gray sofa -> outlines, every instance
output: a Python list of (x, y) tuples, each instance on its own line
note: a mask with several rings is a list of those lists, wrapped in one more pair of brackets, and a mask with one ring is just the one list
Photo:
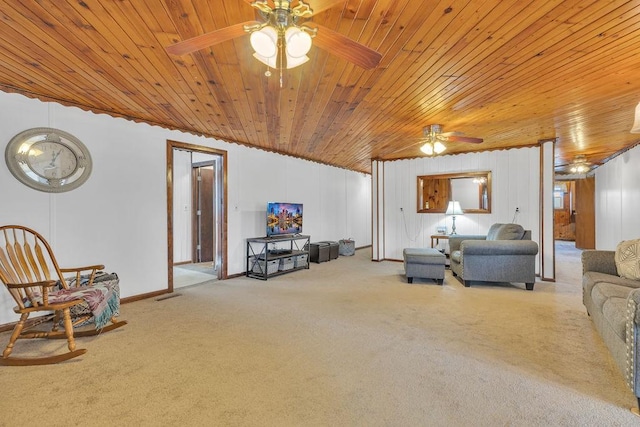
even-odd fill
[[(640, 311), (638, 307), (640, 302), (640, 281), (619, 277), (615, 261), (615, 251), (593, 250), (585, 250), (582, 254), (583, 275), (582, 279), (583, 293), (583, 302), (594, 324), (629, 386), (637, 398), (640, 408), (640, 384), (638, 371), (640, 351), (637, 347), (639, 337)], [(638, 414), (638, 408), (633, 408), (634, 413)]]
[(492, 225), (486, 235), (453, 235), (449, 237), (450, 255), (450, 267), (453, 274), (463, 283), (465, 287), (469, 287), (472, 281), (495, 282), (520, 282), (525, 284), (527, 290), (533, 290), (535, 279), (535, 258), (538, 252), (538, 244), (531, 240), (531, 230), (524, 230), (522, 226), (517, 224), (496, 224)]

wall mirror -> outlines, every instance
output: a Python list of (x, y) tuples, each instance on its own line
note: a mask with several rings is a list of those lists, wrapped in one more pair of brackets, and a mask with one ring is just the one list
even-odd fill
[(447, 174), (417, 176), (417, 213), (445, 213), (449, 200), (458, 200), (465, 213), (491, 213), (491, 171), (481, 171), (477, 172), (471, 172)]

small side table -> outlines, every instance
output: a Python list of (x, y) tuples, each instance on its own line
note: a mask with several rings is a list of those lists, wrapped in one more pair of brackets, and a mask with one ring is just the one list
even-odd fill
[[(434, 240), (436, 246), (438, 245), (440, 240), (448, 240), (450, 236), (451, 235), (445, 234), (435, 234), (430, 236), (431, 240), (431, 248), (435, 248), (434, 244)], [(443, 250), (442, 251), (446, 258), (445, 265), (447, 268), (450, 267), (450, 263), (449, 254), (445, 253), (447, 251)]]
[(448, 240), (450, 236), (446, 234), (435, 234), (430, 236), (431, 240), (431, 248), (434, 248), (434, 239), (435, 241), (435, 245), (437, 245), (439, 244), (439, 240)]

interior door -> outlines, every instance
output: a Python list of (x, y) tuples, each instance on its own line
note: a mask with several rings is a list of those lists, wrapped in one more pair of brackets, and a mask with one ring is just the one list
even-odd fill
[(586, 177), (588, 178), (576, 180), (576, 202), (575, 207), (576, 215), (576, 234), (575, 247), (581, 249), (595, 249), (595, 177)]
[(212, 166), (194, 166), (193, 169), (193, 216), (193, 258), (194, 262), (209, 262), (214, 260), (215, 236), (214, 179), (214, 172)]

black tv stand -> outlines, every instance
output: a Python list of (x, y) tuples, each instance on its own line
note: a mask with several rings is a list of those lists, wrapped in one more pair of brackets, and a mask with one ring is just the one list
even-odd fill
[[(309, 269), (309, 256), (310, 236), (306, 235), (297, 234), (295, 235), (289, 235), (271, 236), (247, 239), (246, 275), (249, 277), (266, 280), (270, 277), (279, 275), (302, 269)], [(278, 243), (288, 246), (284, 248), (273, 247)]]

